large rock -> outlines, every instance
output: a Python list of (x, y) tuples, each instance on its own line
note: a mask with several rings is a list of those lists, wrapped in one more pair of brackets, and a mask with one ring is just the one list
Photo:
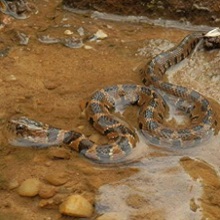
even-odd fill
[(39, 191), (40, 187), (40, 181), (38, 179), (34, 178), (29, 178), (31, 179), (27, 179), (21, 183), (21, 184), (18, 188), (18, 194), (22, 196), (32, 197), (37, 195)]
[(59, 209), (60, 213), (65, 215), (77, 217), (91, 217), (91, 216), (93, 212), (93, 208), (90, 202), (80, 195), (70, 195), (59, 207)]

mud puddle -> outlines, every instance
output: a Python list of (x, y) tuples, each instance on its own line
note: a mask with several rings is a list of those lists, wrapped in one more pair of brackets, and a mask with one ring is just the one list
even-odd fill
[[(90, 219), (96, 219), (103, 214), (107, 215), (121, 220), (148, 219), (152, 220), (161, 219), (220, 219), (220, 214), (219, 202), (220, 198), (219, 161), (219, 152), (220, 140), (218, 134), (198, 147), (180, 150), (149, 146), (142, 140), (134, 153), (133, 162), (128, 164), (120, 164), (110, 167), (93, 163), (65, 147), (59, 148), (55, 147), (39, 150), (28, 148), (18, 148), (10, 146), (2, 132), (1, 137), (0, 162), (0, 219), (34, 219), (74, 219), (60, 214), (58, 210), (59, 204), (68, 196), (74, 194), (83, 195), (94, 207), (94, 213)], [(3, 131), (8, 117), (23, 115), (65, 129), (75, 129), (89, 136), (95, 133), (97, 139), (102, 139), (81, 114), (80, 103), (85, 100), (96, 90), (111, 85), (127, 83), (133, 83), (142, 84), (137, 69), (155, 55), (175, 45), (189, 32), (182, 30), (152, 26), (147, 24), (124, 23), (93, 19), (85, 15), (77, 15), (64, 10), (58, 5), (59, 1), (45, 2), (36, 4), (39, 14), (32, 14), (27, 20), (16, 20), (8, 18), (6, 26), (1, 29), (0, 44), (0, 49), (3, 53), (0, 59), (0, 83), (1, 127)], [(217, 50), (208, 52), (198, 52), (171, 71), (170, 81), (195, 89), (209, 98), (216, 113), (218, 123), (220, 123), (219, 114), (220, 93), (219, 60), (220, 52)], [(30, 178), (36, 178), (40, 180), (42, 187), (47, 192), (30, 198), (21, 196), (17, 192), (20, 184), (25, 180)], [(43, 35), (45, 40), (57, 38), (61, 39), (74, 38), (74, 43), (83, 38), (85, 43), (79, 48), (68, 48), (61, 43), (47, 44), (38, 41)], [(125, 120), (136, 127), (136, 109), (125, 113)], [(28, 45), (20, 45), (19, 32), (29, 37)], [(106, 34), (104, 38), (96, 39), (89, 41), (99, 29)], [(79, 35), (83, 29), (84, 36)]]

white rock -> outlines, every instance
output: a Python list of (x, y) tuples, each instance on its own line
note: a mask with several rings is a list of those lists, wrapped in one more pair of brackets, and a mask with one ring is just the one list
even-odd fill
[(34, 178), (29, 178), (31, 179), (27, 179), (21, 183), (21, 184), (18, 188), (18, 194), (22, 196), (32, 197), (37, 195), (39, 191), (40, 187), (40, 181), (38, 179)]
[(67, 35), (72, 35), (74, 33), (72, 31), (67, 29), (67, 30), (64, 31), (64, 34)]
[(104, 39), (108, 37), (108, 35), (104, 32), (102, 30), (98, 30), (95, 34), (96, 38), (99, 39)]
[(78, 32), (80, 36), (84, 36), (85, 32), (83, 27), (79, 27), (77, 30), (77, 32)]
[(107, 28), (112, 29), (114, 28), (110, 25), (107, 25)]
[(80, 195), (70, 195), (59, 207), (59, 209), (60, 213), (65, 215), (77, 217), (91, 217), (91, 216), (93, 212), (93, 208), (91, 204), (85, 198)]
[(84, 48), (88, 50), (93, 49), (93, 47), (88, 45), (84, 45)]

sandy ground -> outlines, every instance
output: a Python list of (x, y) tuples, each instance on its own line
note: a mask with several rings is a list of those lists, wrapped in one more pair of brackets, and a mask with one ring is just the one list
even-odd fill
[[(189, 32), (181, 30), (152, 26), (146, 24), (120, 23), (93, 19), (85, 15), (77, 15), (63, 10), (59, 1), (45, 1), (36, 4), (39, 10), (39, 14), (32, 14), (27, 20), (16, 20), (2, 15), (2, 19), (6, 19), (7, 23), (1, 30), (0, 43), (0, 49), (2, 56), (0, 60), (0, 102), (1, 108), (0, 117), (2, 130), (5, 130), (6, 122), (10, 117), (23, 115), (59, 127), (67, 129), (75, 129), (89, 136), (96, 133), (83, 116), (80, 109), (80, 103), (85, 100), (96, 90), (109, 85), (124, 83), (142, 84), (137, 69), (154, 55), (176, 44)], [(118, 212), (124, 214), (126, 219), (146, 219), (150, 220), (163, 219), (208, 219), (215, 220), (220, 219), (220, 180), (218, 175), (219, 169), (219, 135), (214, 137), (207, 143), (192, 150), (180, 151), (176, 150), (172, 151), (150, 146), (146, 146), (132, 164), (122, 164), (111, 167), (98, 165), (85, 159), (76, 152), (71, 152), (67, 147), (38, 150), (30, 148), (18, 148), (9, 146), (4, 132), (1, 136), (0, 161), (0, 219), (6, 220), (13, 219), (29, 220), (46, 219), (74, 219), (60, 214), (57, 206), (70, 194), (81, 194), (94, 205), (94, 215), (89, 219), (94, 219), (104, 213)], [(219, 91), (219, 51), (199, 53), (185, 63), (184, 71), (179, 71), (171, 80), (197, 90), (209, 97), (216, 114), (216, 119), (219, 124), (219, 104), (220, 100)], [(44, 44), (38, 41), (38, 37), (47, 36), (58, 38), (69, 38), (64, 34), (65, 30), (71, 30), (76, 38), (81, 38), (77, 30), (82, 26), (88, 38), (100, 29), (108, 35), (106, 39), (96, 41), (86, 42), (87, 47), (71, 49), (61, 44)], [(53, 197), (44, 199), (40, 195), (30, 198), (18, 196), (17, 187), (25, 180), (32, 177), (38, 178), (47, 189), (57, 189)], [(28, 45), (19, 45), (19, 33), (25, 33), (30, 38)], [(48, 182), (52, 174), (57, 179), (66, 179), (63, 183), (57, 186)], [(126, 121), (135, 126), (137, 124), (132, 112), (126, 112)]]
[(219, 26), (220, 22), (219, 11), (220, 13), (220, 3), (217, 1), (212, 1), (200, 0), (196, 1), (192, 0), (185, 1), (173, 0), (166, 1), (154, 0), (142, 0), (138, 1), (134, 0), (63, 0), (63, 4), (72, 8), (87, 10), (95, 10), (101, 12), (106, 12), (114, 14), (132, 15), (141, 16), (145, 16), (156, 19), (160, 18), (165, 19), (169, 19), (179, 21), (183, 23), (191, 22), (194, 24), (208, 24), (211, 26)]

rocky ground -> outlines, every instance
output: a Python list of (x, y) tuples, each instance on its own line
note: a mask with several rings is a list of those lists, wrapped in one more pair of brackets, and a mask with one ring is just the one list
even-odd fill
[[(129, 83), (142, 84), (138, 70), (156, 55), (176, 45), (190, 32), (185, 30), (131, 22), (117, 22), (95, 19), (87, 15), (75, 14), (63, 9), (61, 0), (32, 1), (23, 9), (20, 4), (17, 18), (4, 13), (0, 13), (0, 131), (0, 220), (68, 220), (72, 219), (81, 220), (140, 220), (201, 219), (220, 220), (220, 209), (219, 148), (220, 144), (218, 132), (220, 125), (220, 74), (219, 51), (199, 51), (185, 61), (168, 75), (169, 81), (198, 91), (209, 99), (215, 113), (218, 126), (215, 135), (209, 140), (194, 148), (184, 149), (168, 149), (149, 145), (140, 138), (138, 145), (131, 155), (129, 162), (107, 166), (101, 165), (87, 159), (67, 146), (54, 146), (46, 149), (24, 148), (13, 146), (7, 141), (14, 136), (7, 128), (7, 121), (12, 117), (24, 116), (65, 129), (76, 129), (95, 141), (103, 143), (107, 140), (90, 125), (81, 111), (81, 103), (85, 103), (94, 91), (106, 86)], [(200, 24), (210, 17), (199, 15), (199, 10), (204, 13), (199, 3), (187, 1), (185, 8), (174, 0), (176, 7), (189, 12), (180, 16), (180, 12), (172, 13), (172, 6), (165, 1), (153, 1), (146, 3), (139, 1), (113, 1), (98, 1), (71, 1), (77, 6), (85, 9), (104, 10), (113, 13), (148, 15), (155, 18), (166, 16), (171, 19), (195, 19), (191, 5), (196, 5)], [(133, 127), (137, 129), (137, 108), (132, 107), (119, 116)], [(204, 2), (202, 6), (217, 10), (217, 3), (213, 1), (213, 4)], [(146, 14), (140, 11), (147, 7)], [(27, 2), (22, 0), (10, 2)], [(191, 12), (192, 18), (187, 18)]]
[(157, 0), (143, 0), (139, 1), (133, 0), (80, 0), (63, 0), (63, 4), (70, 7), (81, 9), (88, 9), (111, 13), (116, 14), (130, 15), (147, 16), (151, 18), (159, 18), (176, 20), (184, 22), (189, 21), (195, 24), (207, 24), (213, 26), (218, 26), (220, 23), (220, 2), (212, 0), (211, 1), (201, 0), (190, 0), (186, 1), (174, 0), (167, 0), (163, 1)]

